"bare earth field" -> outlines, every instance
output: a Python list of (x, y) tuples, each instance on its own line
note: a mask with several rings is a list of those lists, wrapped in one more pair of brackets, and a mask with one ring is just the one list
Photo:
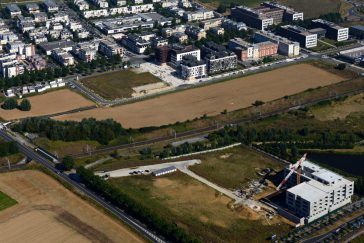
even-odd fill
[(16, 200), (18, 204), (0, 212), (0, 228), (1, 242), (91, 242), (143, 242), (143, 240), (123, 226), (66, 189), (60, 184), (52, 178), (41, 172), (28, 170), (29, 171), (22, 171), (0, 174), (0, 190)]
[(21, 111), (17, 109), (11, 110), (5, 110), (0, 107), (0, 117), (6, 120), (14, 120), (28, 117), (37, 116), (49, 115), (72, 110), (84, 107), (93, 105), (93, 103), (82, 96), (70, 90), (66, 89), (54, 91), (39, 95), (34, 96), (27, 98), (30, 102), (32, 107), (30, 111)]
[(125, 127), (139, 128), (149, 126), (159, 126), (187, 120), (202, 116), (206, 114), (210, 116), (218, 114), (225, 109), (229, 111), (235, 110), (250, 106), (256, 100), (268, 101), (304, 91), (310, 88), (315, 88), (319, 86), (324, 86), (343, 81), (345, 78), (339, 76), (308, 64), (298, 64), (258, 74), (197, 88), (165, 95), (139, 102), (116, 107), (95, 109), (56, 117), (57, 120), (80, 120), (84, 118), (91, 117), (98, 119), (112, 118), (119, 122)]

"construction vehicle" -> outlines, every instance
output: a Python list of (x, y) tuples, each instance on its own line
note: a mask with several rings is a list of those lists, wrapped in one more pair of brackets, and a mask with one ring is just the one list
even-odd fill
[(301, 170), (303, 162), (307, 159), (306, 158), (307, 154), (304, 154), (304, 156), (294, 164), (290, 164), (289, 168), (290, 170), (290, 171), (281, 183), (280, 183), (276, 189), (278, 191), (283, 187), (293, 173), (296, 172), (297, 172), (297, 181), (298, 185), (300, 182)]

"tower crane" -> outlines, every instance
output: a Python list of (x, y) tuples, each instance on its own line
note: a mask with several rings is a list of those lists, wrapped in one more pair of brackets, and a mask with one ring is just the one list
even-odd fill
[[(289, 178), (293, 173), (299, 169), (301, 169), (301, 167), (303, 163), (306, 159), (307, 154), (304, 154), (303, 157), (294, 164), (291, 164), (289, 168), (290, 168), (290, 171), (284, 179), (278, 186), (276, 190), (279, 191), (283, 185), (287, 182)], [(299, 174), (297, 178), (297, 181), (300, 181), (300, 174)], [(302, 172), (298, 172), (300, 173)]]

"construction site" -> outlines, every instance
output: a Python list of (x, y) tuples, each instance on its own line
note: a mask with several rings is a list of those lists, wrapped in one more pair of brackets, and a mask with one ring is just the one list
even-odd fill
[(351, 198), (354, 193), (354, 182), (349, 180), (338, 174), (317, 165), (307, 160), (305, 154), (301, 159), (294, 164), (290, 164), (284, 171), (285, 177), (282, 182), (278, 185), (276, 192), (266, 197), (261, 201), (275, 209), (281, 215), (293, 222), (298, 226), (305, 225), (338, 209), (352, 202)]
[[(99, 172), (98, 175), (107, 178), (112, 178), (127, 177), (137, 175), (152, 175), (156, 178), (168, 174), (176, 173), (177, 170), (200, 182), (213, 189), (220, 194), (231, 199), (229, 206), (232, 209), (238, 209), (242, 206), (251, 210), (250, 214), (256, 214), (256, 217), (261, 218), (269, 224), (273, 222), (276, 215), (282, 216), (290, 221), (292, 225), (298, 227), (309, 223), (347, 204), (351, 203), (351, 197), (354, 191), (354, 182), (347, 179), (333, 172), (323, 168), (307, 160), (305, 155), (294, 164), (290, 164), (284, 168), (283, 173), (284, 178), (277, 187), (270, 181), (271, 177), (279, 178), (282, 174), (269, 167), (255, 169), (256, 177), (248, 180), (244, 185), (237, 187), (228, 184), (220, 183), (212, 178), (205, 175), (194, 169), (205, 162), (197, 159), (128, 168), (105, 172)], [(219, 157), (228, 159), (231, 154), (224, 154)], [(232, 186), (236, 189), (228, 189)]]

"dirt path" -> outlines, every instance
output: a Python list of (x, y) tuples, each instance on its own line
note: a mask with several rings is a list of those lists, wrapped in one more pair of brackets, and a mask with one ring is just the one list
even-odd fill
[(143, 240), (120, 223), (106, 215), (71, 192), (66, 189), (56, 181), (50, 177), (38, 171), (33, 171), (29, 170), (0, 174), (0, 190), (17, 200), (18, 204), (5, 210), (0, 212), (0, 236), (2, 242), (143, 242)]
[(80, 120), (87, 117), (94, 117), (98, 119), (112, 118), (119, 122), (125, 127), (129, 127), (136, 128), (148, 126), (159, 126), (195, 118), (200, 117), (205, 114), (210, 115), (214, 115), (218, 114), (226, 109), (230, 111), (247, 107), (257, 100), (268, 101), (280, 98), (284, 96), (301, 92), (311, 88), (328, 85), (342, 81), (344, 78), (308, 64), (298, 64), (262, 73), (202, 87), (170, 94), (139, 102), (111, 108), (103, 108), (85, 111), (57, 117), (54, 119), (61, 120)]

